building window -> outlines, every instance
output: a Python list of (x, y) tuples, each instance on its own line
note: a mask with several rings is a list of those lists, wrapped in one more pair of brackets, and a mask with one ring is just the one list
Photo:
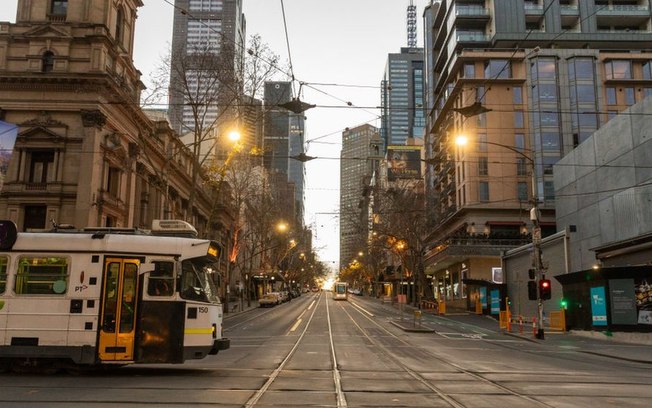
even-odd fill
[(68, 259), (61, 257), (38, 257), (30, 256), (18, 258), (18, 267), (16, 275), (15, 292), (18, 295), (27, 295), (31, 294), (46, 295), (62, 295), (66, 293), (68, 278)]
[(577, 103), (587, 103), (594, 104), (596, 98), (595, 93), (595, 89), (594, 84), (588, 85), (576, 84), (577, 96)]
[(482, 202), (488, 202), (489, 200), (489, 183), (487, 182), (480, 182), (479, 185), (479, 200)]
[(509, 60), (497, 59), (491, 59), (485, 63), (485, 71), (484, 76), (486, 79), (511, 78), (511, 66)]
[(67, 13), (67, 9), (68, 1), (66, 0), (52, 0), (51, 7), (51, 14), (54, 15), (61, 16), (65, 16)]
[(52, 170), (54, 159), (54, 151), (36, 151), (31, 153), (31, 159), (28, 183), (48, 183), (48, 175)]
[(544, 181), (544, 200), (549, 201), (550, 201), (555, 199), (555, 195), (554, 182), (552, 181)]
[(540, 102), (557, 102), (557, 84), (547, 84), (543, 83), (538, 85), (538, 94)]
[(514, 145), (516, 149), (521, 151), (525, 149), (525, 135), (522, 133), (516, 133), (514, 136)]
[(652, 79), (652, 61), (647, 61), (642, 64), (643, 78), (643, 79), (650, 80)]
[(116, 41), (121, 45), (123, 44), (124, 26), (124, 12), (121, 6), (117, 10), (116, 16), (116, 20), (115, 35)]
[(536, 62), (531, 64), (531, 74), (534, 82), (540, 79), (556, 79), (556, 62), (554, 58), (537, 58)]
[(614, 60), (605, 62), (605, 75), (607, 79), (632, 79), (631, 68), (631, 61), (627, 60)]
[(54, 66), (54, 53), (50, 51), (47, 51), (43, 53), (42, 60), (42, 72), (50, 72), (53, 70)]
[(36, 229), (44, 229), (46, 225), (46, 220), (47, 206), (43, 205), (25, 205), (23, 227), (25, 231)]
[(488, 158), (486, 157), (479, 157), (478, 160), (478, 174), (481, 176), (488, 176)]
[(528, 187), (526, 182), (518, 182), (517, 185), (517, 195), (518, 201), (523, 202), (527, 202), (528, 200)]
[(522, 88), (520, 87), (514, 87), (513, 90), (513, 103), (516, 104), (522, 104), (523, 102)]
[(517, 128), (523, 128), (524, 126), (524, 115), (523, 111), (514, 111), (514, 127)]
[(483, 133), (479, 133), (478, 135), (477, 133), (477, 148), (479, 152), (486, 152), (487, 150), (487, 135)]
[(119, 195), (120, 182), (121, 172), (119, 168), (113, 167), (109, 167), (106, 185), (106, 190), (110, 196), (114, 197), (118, 197)]
[(521, 157), (517, 158), (516, 163), (517, 169), (516, 167), (516, 172), (518, 176), (523, 176), (527, 175), (527, 161), (524, 157)]
[(626, 105), (630, 106), (634, 104), (635, 104), (635, 89), (632, 87), (626, 87), (625, 89), (624, 87), (625, 103)]
[(617, 103), (617, 99), (616, 88), (611, 87), (607, 87), (606, 89), (607, 103), (609, 105), (616, 105)]
[(543, 150), (550, 151), (559, 151), (559, 142), (560, 138), (558, 133), (546, 132), (542, 134), (542, 146)]
[(592, 58), (575, 58), (570, 61), (569, 66), (569, 76), (571, 80), (594, 80), (594, 63)]
[(465, 63), (464, 66), (464, 70), (463, 72), (464, 78), (475, 78), (475, 65), (472, 63)]

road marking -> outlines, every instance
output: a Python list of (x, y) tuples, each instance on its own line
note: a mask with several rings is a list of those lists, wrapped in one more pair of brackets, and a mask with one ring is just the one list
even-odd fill
[(313, 306), (315, 304), (315, 300), (313, 300), (309, 306), (307, 310), (310, 310)]
[(440, 335), (443, 337), (450, 339), (455, 339), (464, 338), (478, 340), (482, 340), (484, 336), (487, 336), (485, 334), (479, 333), (473, 333), (475, 334), (467, 333), (446, 333), (438, 332), (436, 333)]
[(289, 333), (290, 331), (290, 333), (295, 331), (301, 323), (302, 322), (302, 318), (301, 320), (300, 317), (290, 330)]

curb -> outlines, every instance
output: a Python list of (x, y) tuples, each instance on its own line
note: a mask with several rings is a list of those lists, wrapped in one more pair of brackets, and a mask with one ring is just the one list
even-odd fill
[(437, 332), (433, 329), (426, 328), (422, 326), (420, 327), (412, 327), (403, 325), (398, 322), (391, 320), (390, 319), (390, 323), (406, 332), (425, 333), (433, 333)]

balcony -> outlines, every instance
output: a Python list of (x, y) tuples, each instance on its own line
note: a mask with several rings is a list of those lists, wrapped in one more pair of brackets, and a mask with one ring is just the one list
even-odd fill
[(425, 254), (426, 264), (439, 263), (450, 257), (461, 257), (466, 258), (471, 257), (500, 256), (502, 252), (532, 243), (530, 236), (524, 236), (520, 238), (506, 239), (493, 238), (477, 235), (478, 236), (456, 237), (451, 237), (440, 242)]
[(525, 16), (543, 16), (544, 12), (544, 6), (542, 5), (534, 4), (525, 2), (524, 6)]
[[(630, 5), (611, 5), (607, 6), (596, 6), (597, 25), (615, 25), (619, 26), (634, 25), (640, 26), (646, 23), (650, 18), (650, 10), (648, 6)], [(648, 31), (642, 30), (643, 33)]]
[(454, 7), (454, 12), (457, 20), (464, 19), (475, 19), (488, 20), (490, 17), (489, 11), (485, 7), (478, 5), (457, 5), (457, 3)]

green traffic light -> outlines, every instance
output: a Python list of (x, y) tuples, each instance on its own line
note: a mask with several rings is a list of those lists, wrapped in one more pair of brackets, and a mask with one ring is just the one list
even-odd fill
[(563, 299), (560, 302), (560, 307), (564, 309), (567, 309), (568, 304), (567, 300)]

